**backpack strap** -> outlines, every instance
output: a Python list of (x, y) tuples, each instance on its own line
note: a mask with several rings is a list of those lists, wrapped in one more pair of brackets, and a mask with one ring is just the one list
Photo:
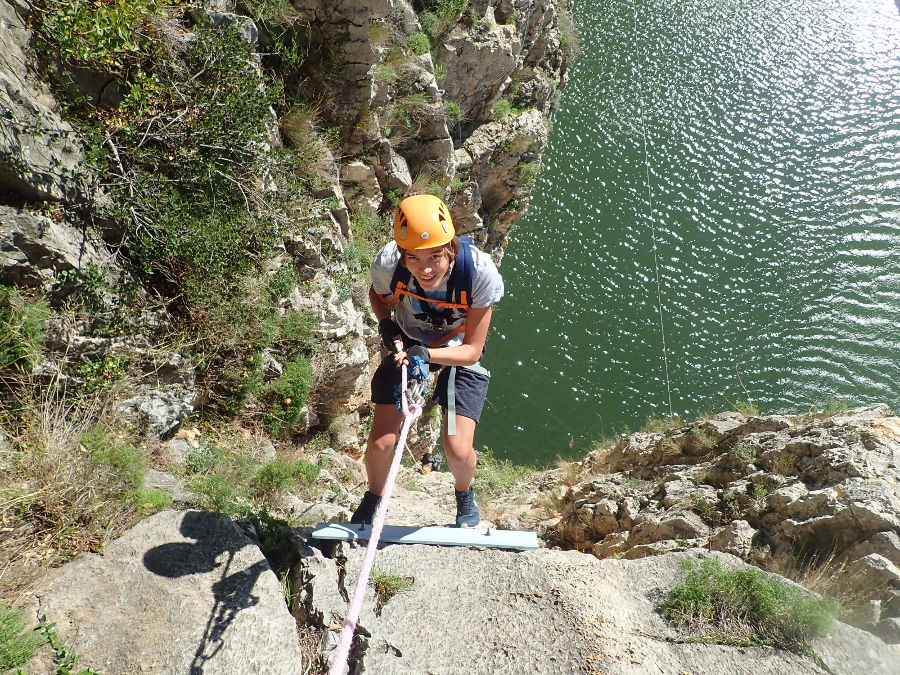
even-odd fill
[(398, 287), (402, 290), (407, 288), (411, 277), (411, 271), (398, 261), (395, 267), (393, 275), (389, 287), (392, 298), (389, 305), (392, 307), (400, 301), (400, 294), (397, 289)]
[(474, 273), (474, 265), (471, 247), (473, 243), (469, 236), (460, 236), (460, 249), (455, 262), (451, 278), (448, 282), (448, 302), (451, 298), (454, 304), (469, 308), (471, 304), (471, 296)]

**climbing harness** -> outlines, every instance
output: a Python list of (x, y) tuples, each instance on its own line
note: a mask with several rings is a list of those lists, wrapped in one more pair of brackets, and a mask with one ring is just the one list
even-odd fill
[[(638, 90), (645, 171), (645, 180), (647, 191), (649, 207), (648, 218), (650, 222), (656, 287), (657, 293), (657, 307), (663, 350), (663, 356), (669, 411), (670, 417), (674, 417), (667, 348), (661, 296), (661, 286), (659, 268), (657, 239), (653, 217), (654, 213), (654, 207), (650, 173), (644, 104), (643, 85), (640, 64), (638, 62), (637, 76)], [(637, 36), (637, 14), (634, 0), (631, 4), (633, 19), (633, 28), (635, 36)]]
[[(399, 470), (403, 447), (412, 424), (422, 414), (422, 401), (428, 372), (420, 358), (413, 357), (412, 361), (419, 361), (401, 369), (400, 406), (404, 419), (394, 453), (381, 502), (377, 510), (357, 583), (345, 617), (337, 649), (328, 675), (341, 675), (345, 667), (362, 605), (363, 600), (387, 513), (388, 505)], [(411, 386), (407, 388), (407, 379), (411, 380)]]

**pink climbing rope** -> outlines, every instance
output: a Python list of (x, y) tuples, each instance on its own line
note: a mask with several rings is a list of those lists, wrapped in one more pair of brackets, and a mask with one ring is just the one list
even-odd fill
[(328, 673), (332, 675), (342, 675), (346, 665), (365, 593), (386, 516), (389, 501), (402, 459), (402, 449), (405, 445), (407, 436), (412, 423), (422, 414), (422, 406), (418, 403), (409, 404), (406, 396), (407, 380), (407, 370), (405, 366), (401, 368), (401, 406), (405, 417), (396, 446), (393, 460), (387, 478), (384, 492), (373, 523), (369, 541), (354, 592), (345, 617), (337, 649)]

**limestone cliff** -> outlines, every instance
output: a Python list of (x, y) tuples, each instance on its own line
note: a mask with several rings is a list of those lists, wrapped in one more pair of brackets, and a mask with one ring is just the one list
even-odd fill
[[(0, 1), (0, 280), (32, 298), (43, 298), (53, 310), (40, 359), (30, 365), (31, 376), (76, 388), (90, 385), (89, 372), (115, 383), (118, 408), (153, 436), (169, 437), (189, 413), (210, 408), (269, 421), (276, 434), (297, 437), (331, 428), (333, 445), (356, 449), (372, 342), (365, 297), (366, 257), (386, 235), (392, 206), (405, 194), (429, 191), (448, 200), (457, 226), (500, 259), (510, 228), (523, 213), (549, 132), (550, 116), (571, 55), (564, 27), (570, 9), (553, 0), (410, 4), (404, 0), (297, 1), (273, 6), (217, 0), (204, 7), (175, 7), (134, 0), (126, 17), (79, 2), (69, 15), (55, 2)], [(271, 321), (260, 304), (276, 312), (276, 323), (292, 315), (314, 316), (313, 335), (303, 344), (249, 329)], [(121, 34), (89, 42), (92, 22), (115, 23)], [(287, 376), (312, 360), (312, 386)], [(302, 392), (288, 397), (274, 391), (292, 387)]]

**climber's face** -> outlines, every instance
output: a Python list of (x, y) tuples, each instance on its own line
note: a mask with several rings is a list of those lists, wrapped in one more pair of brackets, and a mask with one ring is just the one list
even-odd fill
[(450, 259), (446, 245), (432, 248), (404, 251), (404, 262), (423, 290), (434, 290), (439, 287), (450, 266)]

